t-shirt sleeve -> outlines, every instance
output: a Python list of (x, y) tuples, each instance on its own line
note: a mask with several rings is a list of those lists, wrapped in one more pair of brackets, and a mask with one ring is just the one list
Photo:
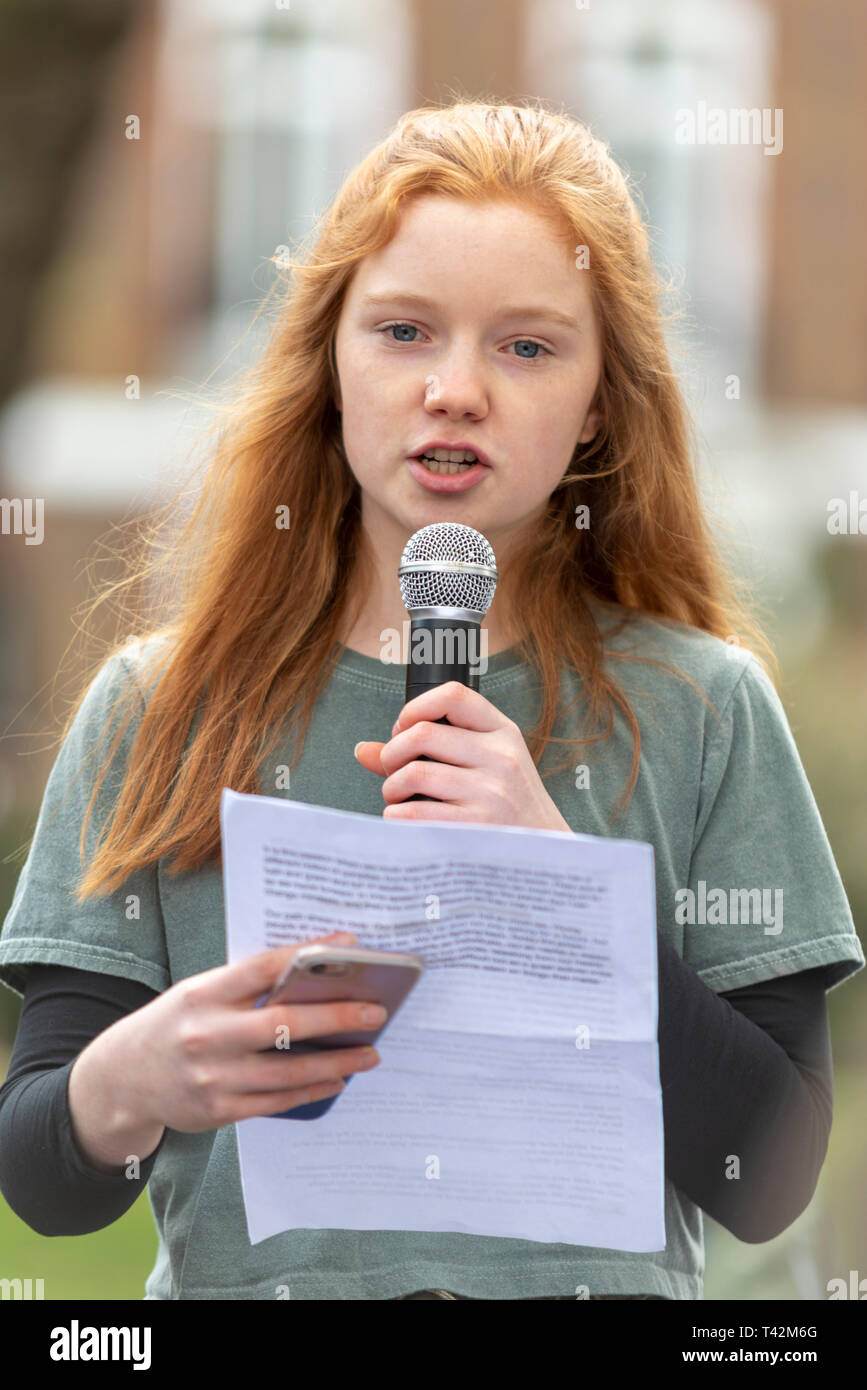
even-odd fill
[(46, 785), (31, 845), (0, 935), (0, 981), (23, 996), (29, 963), (56, 964), (125, 977), (160, 991), (171, 985), (164, 924), (160, 907), (156, 863), (132, 873), (116, 891), (78, 903), (72, 893), (84, 873), (79, 846), (82, 826), (98, 773), (117, 732), (126, 719), (127, 702), (115, 710), (117, 695), (133, 686), (133, 712), (114, 753), (89, 819), (85, 843), (84, 863), (90, 862), (99, 833), (120, 789), (134, 735), (144, 707), (138, 682), (136, 648), (113, 655), (98, 671), (61, 746)]
[(676, 894), (675, 921), (684, 926), (684, 956), (710, 988), (719, 993), (808, 968), (826, 966), (826, 989), (833, 989), (866, 964), (840, 874), (781, 702), (769, 677), (754, 658), (749, 658), (718, 721), (711, 713), (687, 889)]

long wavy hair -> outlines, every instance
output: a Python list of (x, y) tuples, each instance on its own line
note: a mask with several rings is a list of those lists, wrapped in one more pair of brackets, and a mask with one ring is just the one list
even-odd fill
[[(299, 257), (290, 259), (264, 302), (278, 305), (271, 332), (254, 365), (213, 402), (216, 434), (201, 487), (189, 508), (182, 493), (141, 527), (122, 577), (97, 597), (89, 612), (139, 586), (153, 601), (121, 615), (123, 633), (156, 638), (147, 672), (150, 690), (116, 799), (76, 892), (77, 901), (119, 889), (130, 873), (164, 857), (172, 874), (195, 869), (220, 857), (220, 788), (257, 793), (260, 761), (290, 723), (297, 735), (292, 766), (300, 756), (312, 709), (330, 674), (347, 618), (365, 605), (370, 574), (361, 526), (360, 491), (343, 451), (332, 345), (347, 288), (357, 264), (391, 240), (409, 199), (433, 193), (471, 201), (510, 198), (566, 224), (588, 252), (592, 292), (601, 327), (603, 368), (597, 394), (604, 421), (593, 442), (578, 449), (539, 523), (501, 578), (506, 610), (520, 593), (521, 655), (536, 669), (543, 693), (539, 722), (524, 734), (536, 766), (549, 742), (590, 743), (611, 735), (616, 705), (627, 720), (633, 739), (632, 770), (614, 817), (629, 803), (638, 775), (642, 734), (629, 702), (605, 667), (608, 654), (586, 595), (742, 643), (776, 667), (773, 653), (715, 550), (696, 487), (692, 425), (664, 339), (663, 285), (627, 178), (586, 125), (541, 103), (458, 100), (409, 112), (350, 174)], [(552, 739), (559, 704), (561, 663), (580, 673), (592, 726), (584, 738)], [(122, 732), (143, 698), (132, 681), (115, 706), (128, 705), (93, 787), (80, 845), (84, 865), (85, 829)], [(574, 525), (578, 505), (588, 505), (592, 525), (583, 531)], [(102, 660), (125, 649), (120, 638)], [(88, 685), (67, 718), (66, 734)], [(291, 525), (276, 524), (288, 505)], [(617, 653), (612, 659), (654, 660)]]

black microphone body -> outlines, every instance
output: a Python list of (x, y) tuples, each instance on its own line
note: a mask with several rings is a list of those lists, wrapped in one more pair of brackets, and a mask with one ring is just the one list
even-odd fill
[[(410, 627), (410, 660), (407, 665), (406, 686), (407, 703), (429, 689), (454, 680), (475, 690), (479, 688), (479, 666), (469, 659), (470, 652), (478, 649), (480, 623), (465, 619), (412, 615)], [(414, 662), (412, 653), (425, 645), (416, 635), (422, 632), (430, 632), (429, 644), (433, 649), (432, 661)]]
[[(428, 690), (455, 680), (474, 690), (479, 690), (481, 623), (492, 600), (497, 574), (493, 550), (480, 532), (456, 523), (437, 523), (416, 532), (406, 546), (399, 571), (402, 594), (410, 615), (410, 639), (406, 678), (406, 699), (407, 703)], [(418, 792), (406, 800), (437, 800)], [(447, 716), (437, 721), (448, 725)], [(418, 760), (429, 760), (424, 754)]]
[[(479, 668), (471, 664), (465, 655), (476, 640), (480, 624), (464, 620), (454, 620), (443, 617), (423, 617), (415, 615), (411, 618), (410, 637), (410, 661), (407, 666), (406, 687), (406, 703), (429, 689), (455, 680), (475, 690), (479, 688)], [(429, 631), (435, 658), (430, 662), (414, 663), (411, 656), (419, 641), (416, 632)], [(464, 659), (437, 659), (437, 653), (446, 654), (456, 646)], [(405, 799), (411, 801), (437, 799), (418, 793)], [(444, 716), (435, 722), (448, 725), (449, 719)], [(426, 755), (420, 754), (418, 760), (430, 760)]]

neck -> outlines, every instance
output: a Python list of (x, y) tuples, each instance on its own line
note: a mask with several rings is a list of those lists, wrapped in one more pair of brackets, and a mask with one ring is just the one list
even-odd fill
[[(337, 640), (344, 646), (365, 655), (380, 658), (392, 633), (401, 633), (409, 615), (403, 603), (397, 578), (397, 573), (405, 539), (386, 553), (385, 548), (364, 547), (361, 562), (350, 586), (350, 592), (359, 595), (346, 614)], [(488, 657), (514, 646), (520, 639), (520, 630), (508, 617), (500, 589), (480, 625), (486, 636)], [(365, 595), (365, 575), (370, 586)]]

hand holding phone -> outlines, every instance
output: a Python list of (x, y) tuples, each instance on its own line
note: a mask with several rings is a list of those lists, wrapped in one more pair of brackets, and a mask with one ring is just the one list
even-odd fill
[[(327, 991), (337, 1002), (286, 1004), (259, 1007), (286, 966), (308, 943), (273, 949), (181, 979), (98, 1034), (79, 1055), (70, 1071), (68, 1094), (71, 1127), (76, 1142), (93, 1166), (108, 1172), (121, 1171), (129, 1153), (151, 1154), (167, 1128), (186, 1134), (210, 1131), (244, 1120), (311, 1106), (344, 1090), (342, 1078), (380, 1063), (375, 1048), (345, 1045), (348, 1037), (365, 1044), (381, 1030), (382, 1020), (363, 1017), (367, 1006), (350, 998), (341, 1003), (336, 987)], [(334, 933), (318, 942), (325, 945), (358, 945), (351, 933)], [(278, 1050), (273, 1043), (287, 1027), (292, 1041), (291, 1050)], [(304, 1039), (318, 1042), (316, 1050), (301, 1050)], [(129, 1121), (120, 1129), (117, 1120), (119, 1107)], [(344, 1044), (320, 1051), (327, 1040)]]
[[(372, 951), (353, 945), (332, 945), (312, 943), (299, 948), (289, 965), (269, 993), (256, 1002), (257, 1009), (289, 1004), (298, 1007), (353, 1001), (380, 1004), (387, 1010), (386, 1020), (374, 1031), (360, 1029), (343, 1033), (309, 1034), (302, 1040), (292, 1041), (290, 1024), (286, 1050), (294, 1054), (348, 1049), (377, 1041), (422, 974), (425, 966), (419, 957), (406, 953)], [(315, 1119), (326, 1113), (338, 1096), (332, 1096), (274, 1114), (272, 1118)]]

